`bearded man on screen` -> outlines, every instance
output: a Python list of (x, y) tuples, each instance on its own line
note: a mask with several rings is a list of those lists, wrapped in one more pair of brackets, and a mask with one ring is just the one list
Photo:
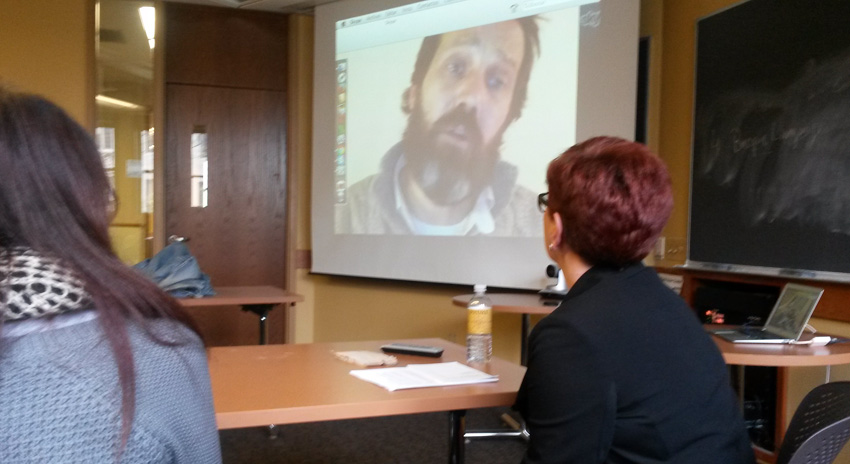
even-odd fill
[(539, 49), (538, 27), (533, 16), (426, 37), (419, 51), (409, 86), (402, 95), (402, 109), (408, 116), (408, 123), (401, 142), (392, 147), (382, 158), (379, 172), (351, 186), (347, 193), (347, 204), (337, 206), (335, 221), (336, 233), (444, 235), (540, 236), (542, 232), (535, 206), (536, 194), (516, 183), (517, 168), (501, 159), (499, 151), (504, 133), (511, 123), (519, 118), (526, 99), (530, 71)]

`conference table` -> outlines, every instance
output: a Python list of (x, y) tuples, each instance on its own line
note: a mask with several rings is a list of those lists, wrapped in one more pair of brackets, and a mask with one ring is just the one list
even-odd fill
[(219, 347), (208, 348), (208, 357), (216, 419), (219, 429), (226, 429), (311, 422), (445, 411), (449, 413), (449, 464), (462, 464), (464, 460), (464, 434), (465, 410), (470, 409), (512, 405), (526, 370), (522, 366), (497, 358), (486, 364), (470, 364), (476, 368), (499, 377), (498, 382), (466, 385), (390, 391), (352, 376), (349, 371), (363, 368), (336, 358), (333, 352), (359, 350), (380, 351), (380, 345), (396, 342), (443, 347), (444, 351), (441, 359), (397, 354), (398, 365), (457, 361), (465, 363), (466, 348), (438, 338), (421, 339), (298, 344)]
[(259, 345), (265, 345), (267, 338), (267, 332), (266, 321), (271, 310), (278, 305), (291, 306), (298, 302), (304, 301), (303, 296), (272, 286), (236, 286), (232, 287), (218, 287), (214, 288), (216, 295), (196, 298), (179, 298), (178, 302), (182, 307), (235, 306), (240, 306), (242, 310), (251, 312), (259, 316)]

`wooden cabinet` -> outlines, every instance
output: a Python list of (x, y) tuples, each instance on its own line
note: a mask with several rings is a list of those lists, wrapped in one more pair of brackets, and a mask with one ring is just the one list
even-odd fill
[(287, 71), (287, 16), (282, 14), (170, 2), (166, 2), (166, 31), (165, 75), (167, 83), (180, 84), (285, 91)]
[(850, 283), (829, 282), (816, 280), (787, 278), (780, 276), (765, 276), (676, 268), (659, 268), (659, 272), (668, 272), (683, 275), (682, 297), (689, 303), (693, 303), (695, 295), (701, 288), (724, 285), (739, 289), (745, 293), (749, 291), (754, 293), (769, 294), (773, 292), (777, 297), (785, 283), (792, 282), (824, 288), (824, 293), (812, 317), (850, 322)]

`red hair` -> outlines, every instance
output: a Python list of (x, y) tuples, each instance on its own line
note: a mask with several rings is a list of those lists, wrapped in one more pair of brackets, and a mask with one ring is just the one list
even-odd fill
[(672, 208), (672, 193), (670, 177), (662, 160), (644, 145), (613, 137), (595, 137), (571, 147), (550, 163), (547, 172), (549, 191), (548, 209), (550, 213), (559, 212), (563, 222), (562, 242), (592, 266), (598, 264), (621, 266), (639, 261), (649, 253), (669, 218)]

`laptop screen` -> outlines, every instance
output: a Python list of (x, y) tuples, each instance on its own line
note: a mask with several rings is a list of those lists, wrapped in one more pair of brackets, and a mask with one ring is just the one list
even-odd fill
[(765, 324), (765, 330), (787, 338), (797, 340), (805, 328), (823, 292), (823, 289), (802, 285), (789, 283), (786, 284)]

